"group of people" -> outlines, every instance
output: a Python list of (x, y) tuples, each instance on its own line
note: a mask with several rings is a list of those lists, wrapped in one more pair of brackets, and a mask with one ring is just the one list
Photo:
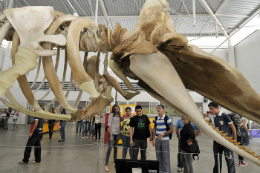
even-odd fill
[[(120, 136), (121, 133), (122, 137), (123, 146), (122, 155), (122, 159), (126, 159), (127, 150), (129, 150), (130, 159), (136, 160), (140, 149), (141, 156), (141, 160), (146, 160), (147, 138), (149, 138), (155, 148), (156, 158), (159, 162), (159, 168), (160, 172), (164, 172), (171, 173), (170, 158), (170, 152), (169, 141), (172, 137), (172, 134), (174, 130), (170, 117), (164, 114), (164, 105), (158, 105), (157, 108), (158, 115), (154, 117), (153, 121), (154, 125), (153, 134), (151, 127), (149, 118), (146, 115), (142, 114), (142, 107), (138, 104), (135, 109), (136, 116), (132, 115), (130, 106), (125, 108), (126, 115), (121, 118), (118, 104), (112, 107), (112, 112), (109, 116), (108, 123), (108, 134), (109, 144), (106, 155), (105, 162), (105, 171), (109, 171), (108, 163), (111, 151), (114, 145), (114, 163), (117, 158), (117, 147)], [(183, 168), (184, 173), (193, 173), (193, 154), (198, 146), (198, 142), (196, 141), (196, 137), (201, 134), (202, 130), (200, 129), (188, 119), (184, 115), (178, 121), (176, 125), (176, 135), (178, 142), (178, 156), (177, 171), (181, 172)], [(225, 114), (220, 111), (218, 104), (211, 102), (208, 106), (213, 117), (211, 119), (215, 127), (218, 127), (223, 133), (227, 133), (229, 137), (231, 136), (243, 145), (249, 145), (249, 140), (250, 132), (247, 128), (247, 120), (243, 117), (241, 117), (237, 114)], [(213, 149), (215, 164), (213, 168), (213, 173), (221, 172), (222, 166), (222, 156), (224, 152), (228, 169), (228, 173), (235, 173), (235, 165), (246, 166), (247, 164), (240, 155), (239, 158), (239, 163), (234, 163), (234, 155), (232, 151), (218, 143), (214, 140), (213, 145)], [(123, 125), (121, 128), (121, 120)]]
[(2, 114), (5, 114), (4, 125), (5, 123), (5, 128), (2, 130), (8, 130), (8, 121), (11, 116), (13, 117), (13, 129), (10, 131), (16, 130), (18, 129), (17, 122), (17, 121), (19, 117), (19, 111), (15, 110), (13, 110), (13, 109), (9, 107), (7, 110), (2, 112)]
[(82, 121), (77, 121), (76, 128), (76, 135), (79, 131), (80, 134), (82, 130), (82, 138), (86, 138), (86, 137), (90, 136), (90, 138), (94, 138), (96, 142), (98, 140), (100, 143), (101, 129), (101, 118), (103, 118), (102, 114), (99, 113), (101, 112), (99, 112), (94, 115), (94, 116), (89, 119), (81, 120)]

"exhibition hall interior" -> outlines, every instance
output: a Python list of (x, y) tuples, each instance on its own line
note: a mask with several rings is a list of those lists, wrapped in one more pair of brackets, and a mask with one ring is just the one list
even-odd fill
[(68, 173), (72, 172), (85, 173), (216, 173), (258, 173), (260, 166), (260, 35), (260, 0), (255, 0), (0, 0), (0, 173), (23, 173)]

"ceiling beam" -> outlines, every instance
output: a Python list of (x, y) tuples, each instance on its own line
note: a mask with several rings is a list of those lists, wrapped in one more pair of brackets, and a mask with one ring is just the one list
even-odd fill
[(217, 18), (216, 16), (211, 9), (205, 0), (199, 0), (200, 2), (212, 18), (214, 19), (221, 29), (226, 37), (228, 38), (229, 36), (224, 28), (220, 22)]

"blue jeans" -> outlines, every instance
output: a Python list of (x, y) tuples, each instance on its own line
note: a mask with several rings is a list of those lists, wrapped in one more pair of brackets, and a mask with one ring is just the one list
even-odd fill
[(161, 140), (155, 139), (155, 145), (156, 157), (159, 162), (159, 169), (160, 173), (162, 172), (165, 173), (171, 173), (170, 158), (170, 157), (169, 140)]
[(179, 138), (178, 143), (178, 152), (177, 156), (178, 160), (177, 167), (183, 168), (183, 164), (181, 160), (181, 141)]
[(249, 136), (247, 131), (243, 128), (241, 128), (242, 140), (241, 145), (243, 145), (248, 146), (249, 144)]
[(52, 139), (53, 132), (54, 124), (55, 123), (48, 123), (49, 133), (49, 139)]
[(60, 127), (61, 125), (60, 131), (61, 139), (65, 140), (65, 129), (66, 121), (62, 121), (64, 122), (60, 122)]
[(126, 159), (127, 152), (128, 148), (129, 150), (130, 159), (132, 159), (133, 155), (133, 151), (131, 146), (130, 145), (130, 137), (128, 137), (124, 135), (122, 135), (123, 148), (122, 153), (122, 159)]
[(5, 128), (8, 129), (8, 120), (10, 120), (6, 118), (5, 121)]
[(90, 123), (91, 122), (87, 121), (83, 123), (83, 128), (82, 137), (87, 136), (87, 133), (89, 132), (90, 124)]
[(13, 119), (13, 129), (18, 128), (17, 124), (16, 124), (18, 119)]
[(76, 128), (76, 133), (78, 133), (78, 128), (79, 130), (80, 134), (83, 126), (83, 122), (81, 121), (77, 121)]
[[(213, 173), (218, 173), (218, 168), (220, 168), (220, 173), (221, 173), (222, 165), (222, 157), (224, 151), (224, 154), (226, 162), (228, 169), (228, 173), (235, 173), (236, 171), (235, 172), (234, 156), (233, 151), (230, 150), (214, 141), (213, 144), (213, 148), (215, 164), (213, 169)], [(219, 162), (221, 163), (218, 163), (218, 155), (219, 157)]]
[(108, 149), (106, 154), (105, 165), (108, 165), (109, 159), (113, 145), (114, 140), (115, 142), (114, 149), (114, 162), (115, 164), (115, 160), (117, 159), (117, 147), (119, 139), (120, 134), (116, 135), (112, 135), (113, 139), (111, 142), (110, 139), (110, 135), (108, 132), (108, 136), (109, 144)]

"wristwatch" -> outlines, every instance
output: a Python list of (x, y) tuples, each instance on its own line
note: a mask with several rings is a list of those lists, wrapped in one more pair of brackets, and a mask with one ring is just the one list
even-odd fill
[(164, 134), (161, 135), (164, 136)]

